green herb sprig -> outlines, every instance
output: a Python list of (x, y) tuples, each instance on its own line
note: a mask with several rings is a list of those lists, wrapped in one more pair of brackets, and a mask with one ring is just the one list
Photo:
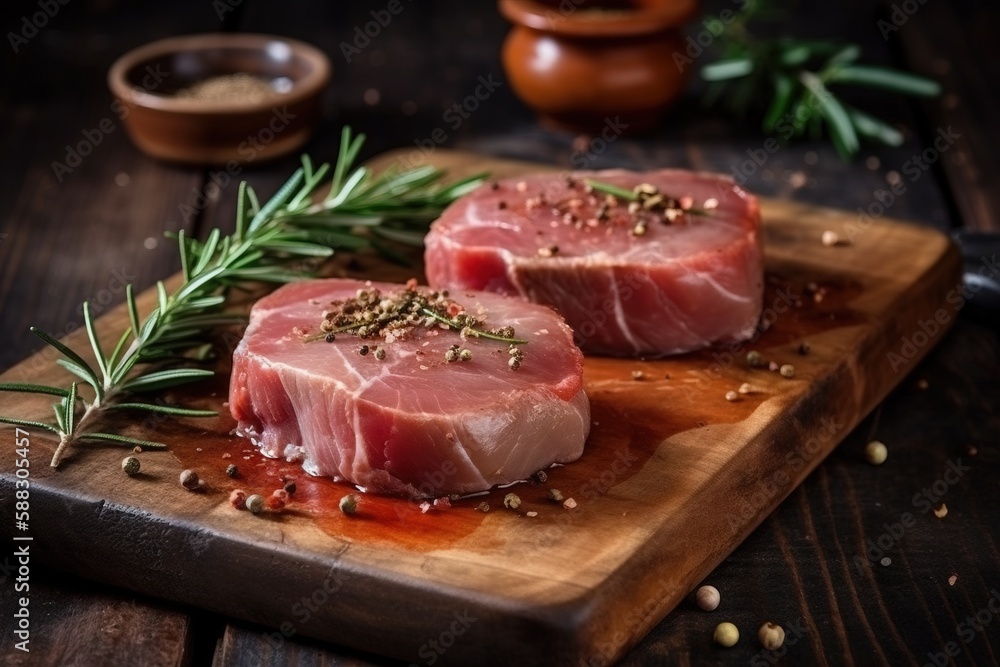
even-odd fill
[(428, 308), (424, 308), (421, 312), (431, 318), (446, 326), (450, 329), (459, 331), (466, 336), (477, 338), (483, 338), (496, 341), (518, 345), (528, 344), (527, 340), (517, 338), (488, 331), (467, 325), (456, 319), (449, 318), (438, 313)]
[[(263, 283), (284, 283), (315, 275), (317, 262), (339, 249), (354, 250), (369, 246), (396, 257), (389, 241), (420, 246), (428, 224), (452, 201), (482, 184), (485, 174), (443, 184), (444, 171), (430, 166), (373, 174), (369, 168), (353, 166), (366, 138), (344, 127), (337, 162), (314, 167), (308, 156), (302, 158), (302, 167), (262, 206), (253, 188), (243, 181), (237, 193), (236, 230), (229, 236), (214, 228), (203, 242), (179, 232), (176, 236), (183, 276), (181, 285), (170, 294), (162, 281), (157, 282), (158, 304), (141, 320), (132, 285), (126, 286), (126, 300), (130, 323), (109, 353), (99, 339), (88, 303), (83, 304), (84, 324), (97, 366), (88, 363), (82, 355), (34, 326), (29, 330), (61, 354), (57, 362), (77, 378), (67, 388), (29, 383), (2, 383), (0, 390), (56, 396), (54, 422), (41, 422), (0, 415), (0, 422), (51, 431), (60, 439), (50, 464), (56, 468), (71, 445), (96, 442), (163, 449), (163, 444), (93, 429), (103, 415), (123, 410), (150, 412), (183, 417), (214, 417), (215, 411), (187, 409), (147, 399), (152, 392), (211, 377), (214, 371), (196, 365), (210, 358), (213, 335), (219, 328), (246, 321), (242, 313), (225, 312), (231, 291)], [(321, 199), (314, 198), (328, 184), (330, 189)], [(89, 400), (80, 393), (86, 387)]]
[(769, 99), (762, 121), (763, 130), (769, 134), (777, 134), (783, 141), (809, 134), (819, 139), (825, 126), (838, 153), (847, 160), (858, 153), (863, 139), (893, 146), (901, 145), (904, 137), (895, 127), (843, 101), (830, 88), (842, 85), (855, 85), (893, 93), (927, 97), (940, 94), (940, 86), (932, 80), (892, 69), (860, 64), (861, 48), (855, 44), (823, 40), (798, 39), (789, 37), (761, 38), (752, 34), (746, 25), (755, 19), (763, 20), (778, 15), (772, 3), (765, 0), (751, 0), (721, 32), (716, 42), (721, 48), (719, 59), (702, 68), (701, 77), (711, 83), (705, 97), (709, 104), (721, 102), (741, 117), (762, 98)]
[[(678, 199), (663, 194), (651, 186), (644, 190), (642, 185), (636, 187), (631, 190), (609, 183), (592, 179), (585, 179), (585, 185), (595, 191), (610, 195), (628, 202), (647, 203), (656, 202), (654, 208), (663, 209), (673, 208), (679, 213), (701, 216), (710, 216), (710, 211), (692, 205), (682, 209)], [(656, 199), (650, 202), (654, 196)]]

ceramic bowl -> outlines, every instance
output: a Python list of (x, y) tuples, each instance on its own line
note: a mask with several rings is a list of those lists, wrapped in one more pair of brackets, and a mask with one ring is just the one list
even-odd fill
[[(232, 162), (242, 164), (274, 158), (300, 148), (310, 136), (321, 115), (321, 96), (331, 76), (331, 63), (322, 52), (305, 43), (279, 36), (252, 34), (204, 34), (174, 37), (151, 43), (126, 53), (111, 66), (107, 82), (116, 99), (114, 108), (136, 146), (153, 157), (178, 162), (220, 165)], [(184, 91), (211, 78), (245, 74), (267, 83), (274, 92), (256, 100), (239, 95), (210, 99), (183, 97)]]
[(576, 131), (596, 132), (611, 128), (633, 132), (648, 129), (659, 121), (663, 113), (681, 94), (692, 68), (679, 66), (674, 54), (686, 52), (682, 27), (699, 9), (695, 0), (499, 0), (498, 11), (514, 25), (503, 46), (502, 63), (514, 92), (538, 113), (543, 124)]

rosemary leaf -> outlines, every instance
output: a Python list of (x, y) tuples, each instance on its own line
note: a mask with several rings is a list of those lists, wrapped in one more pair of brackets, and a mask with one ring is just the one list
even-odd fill
[(627, 201), (636, 201), (638, 198), (635, 192), (615, 185), (590, 179), (586, 179), (584, 184), (596, 191), (611, 195)]
[(117, 344), (107, 362), (107, 366), (109, 375), (106, 377), (106, 381), (110, 381), (110, 374), (115, 367), (120, 353), (121, 353), (128, 339), (132, 333), (133, 329), (129, 327), (121, 335)]
[(275, 212), (280, 208), (292, 197), (295, 190), (301, 182), (303, 177), (303, 171), (300, 167), (293, 175), (272, 198), (254, 217), (249, 223), (248, 230), (251, 232), (258, 228)]
[(219, 415), (216, 411), (190, 409), (164, 405), (146, 403), (131, 402), (127, 403), (119, 403), (114, 405), (109, 409), (120, 409), (139, 410), (177, 416), (192, 417), (214, 417)]
[(179, 253), (181, 262), (182, 274), (184, 281), (188, 281), (190, 277), (189, 244), (183, 227), (177, 234), (177, 240), (179, 248)]
[(868, 137), (890, 146), (900, 146), (904, 140), (902, 133), (886, 123), (870, 115), (855, 108), (847, 107), (847, 110), (853, 124), (859, 135)]
[(89, 367), (82, 367), (74, 362), (67, 359), (57, 359), (56, 363), (86, 382), (94, 389), (95, 393), (99, 400), (103, 395), (103, 387), (97, 377)]
[(135, 300), (133, 287), (130, 282), (126, 287), (126, 300), (130, 319), (131, 329), (134, 335), (138, 336), (141, 330), (137, 304)]
[(713, 63), (704, 67), (701, 73), (703, 78), (707, 81), (722, 81), (746, 76), (752, 72), (754, 68), (752, 60), (748, 58), (737, 58), (739, 59), (724, 60)]
[(820, 105), (819, 110), (823, 117), (828, 121), (832, 139), (838, 151), (845, 159), (851, 157), (859, 148), (859, 141), (853, 125), (845, 109), (838, 99), (829, 93), (823, 84), (820, 78), (808, 72), (800, 72), (800, 79), (813, 95)]
[(162, 389), (186, 383), (193, 379), (200, 379), (213, 376), (215, 372), (205, 369), (187, 368), (189, 369), (173, 369), (154, 372), (138, 377), (124, 383), (122, 390), (133, 392), (142, 392)]
[(104, 382), (107, 383), (109, 376), (109, 369), (94, 325), (89, 306), (89, 302), (85, 301), (83, 304), (83, 311), (85, 327), (90, 342), (95, 355), (96, 360)]
[(64, 355), (70, 361), (78, 367), (82, 373), (81, 377), (88, 378), (96, 383), (98, 379), (97, 375), (85, 360), (79, 355), (62, 343), (36, 327), (30, 327), (30, 331)]
[(873, 66), (857, 65), (839, 67), (829, 75), (828, 81), (833, 82), (866, 86), (888, 91), (917, 96), (935, 96), (940, 94), (940, 85), (924, 78), (906, 73)]
[(211, 231), (204, 245), (199, 251), (199, 259), (192, 273), (193, 276), (200, 276), (214, 257), (220, 238), (221, 234), (220, 230), (216, 228)]
[(0, 383), (0, 391), (5, 391), (25, 393), (30, 393), (45, 394), (63, 397), (68, 396), (68, 391), (62, 388), (28, 383)]
[(79, 440), (84, 442), (93, 441), (104, 442), (129, 446), (138, 446), (148, 449), (165, 449), (166, 445), (162, 443), (108, 433), (98, 432), (89, 432), (80, 435)]
[(65, 432), (73, 432), (75, 423), (75, 419), (77, 392), (77, 382), (72, 382), (69, 393), (63, 400), (65, 410), (64, 417), (62, 421)]
[(42, 422), (0, 416), (0, 422), (18, 426), (44, 429), (57, 434), (61, 433), (58, 427), (54, 425)]

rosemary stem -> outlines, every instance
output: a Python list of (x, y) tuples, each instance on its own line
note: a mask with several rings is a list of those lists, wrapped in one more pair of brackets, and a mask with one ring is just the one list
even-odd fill
[(619, 187), (612, 184), (594, 180), (586, 179), (585, 184), (594, 190), (620, 198), (629, 201), (638, 201), (638, 195), (631, 190)]
[[(53, 455), (50, 466), (54, 468), (58, 467), (65, 452), (66, 448), (70, 446), (75, 440), (78, 432), (85, 432), (85, 426), (104, 410), (102, 404), (96, 401), (93, 403), (89, 404), (71, 432), (61, 434), (60, 441)], [(111, 398), (106, 393), (105, 399)]]
[(515, 344), (528, 344), (527, 340), (510, 337), (506, 337), (469, 327), (464, 327), (456, 321), (450, 319), (440, 315), (432, 310), (425, 308), (421, 311), (436, 320), (447, 325), (453, 329), (457, 329), (461, 331), (466, 331), (468, 335), (479, 338), (485, 338), (497, 341)]

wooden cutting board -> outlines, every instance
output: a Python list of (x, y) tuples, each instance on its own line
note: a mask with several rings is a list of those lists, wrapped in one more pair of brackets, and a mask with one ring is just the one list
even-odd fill
[[(422, 664), (601, 665), (616, 659), (658, 622), (758, 525), (939, 340), (955, 315), (945, 298), (960, 282), (960, 257), (947, 238), (936, 232), (884, 218), (866, 226), (852, 213), (781, 201), (763, 201), (768, 276), (764, 318), (770, 325), (755, 342), (657, 361), (589, 358), (584, 377), (593, 412), (593, 430), (581, 460), (549, 471), (548, 482), (517, 485), (521, 512), (503, 509), (504, 489), (424, 514), (415, 502), (365, 496), (355, 517), (345, 517), (335, 507), (348, 486), (306, 476), (293, 464), (262, 459), (247, 442), (229, 434), (234, 425), (226, 409), (227, 367), (212, 381), (167, 398), (189, 406), (218, 408), (221, 417), (205, 420), (120, 420), (109, 428), (169, 443), (169, 452), (142, 452), (142, 474), (132, 479), (121, 472), (122, 449), (80, 445), (57, 471), (47, 465), (55, 444), (44, 432), (30, 432), (31, 490), (29, 531), (33, 557), (85, 577), (267, 625), (273, 645), (300, 634)], [(232, 488), (267, 494), (292, 477), (298, 488), (286, 512), (256, 516), (230, 508), (227, 499)], [(438, 150), (428, 160), (459, 175), (484, 169), (501, 176), (548, 168)], [(52, 352), (46, 349), (3, 374), (0, 381), (66, 382)], [(414, 272), (366, 256), (333, 264), (330, 273), (404, 280)], [(0, 413), (48, 420), (49, 398), (0, 395)], [(795, 365), (794, 378), (747, 366), (745, 353), (753, 348), (775, 363)], [(127, 325), (121, 308), (98, 321), (98, 330), (110, 341)], [(209, 483), (206, 492), (188, 492), (176, 481), (183, 468), (193, 468)], [(2, 497), (13, 497), (13, 454), (0, 458)], [(826, 229), (854, 237), (851, 245), (825, 247), (819, 240)], [(571, 510), (546, 500), (551, 487), (578, 502)], [(0, 426), (4, 451), (13, 451), (14, 429)], [(13, 511), (4, 509), (2, 533), (14, 533)], [(732, 402), (724, 397), (746, 382), (752, 390)], [(140, 300), (142, 314), (150, 311), (155, 297), (147, 292)], [(69, 337), (77, 350), (88, 347), (80, 331)], [(405, 151), (379, 159), (380, 164), (412, 157)], [(223, 470), (236, 462), (240, 476), (231, 480)], [(485, 499), (491, 511), (475, 511)]]

